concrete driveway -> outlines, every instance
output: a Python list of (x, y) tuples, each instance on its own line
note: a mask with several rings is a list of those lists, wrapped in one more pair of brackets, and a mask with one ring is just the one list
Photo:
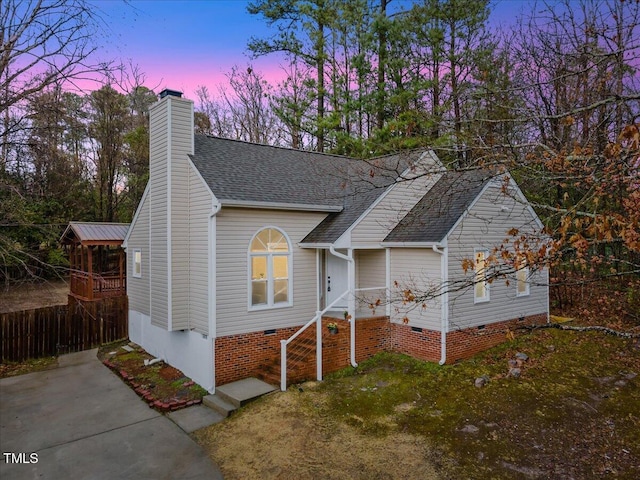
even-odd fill
[(220, 471), (201, 448), (181, 429), (169, 419), (150, 408), (132, 391), (96, 358), (96, 349), (59, 357), (59, 368), (0, 380), (0, 476), (1, 480), (20, 479), (177, 479), (223, 479)]

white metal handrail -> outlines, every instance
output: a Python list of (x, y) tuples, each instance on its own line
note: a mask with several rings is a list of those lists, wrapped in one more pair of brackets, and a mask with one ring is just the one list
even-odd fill
[[(280, 341), (281, 345), (281, 391), (286, 391), (287, 367), (287, 345), (297, 338), (303, 332), (313, 324), (319, 321), (325, 313), (333, 308), (343, 297), (349, 293), (349, 290), (347, 290), (322, 311), (316, 312), (315, 316), (288, 339)], [(317, 356), (316, 363), (317, 380), (322, 380), (322, 332), (320, 328), (316, 328), (316, 338), (317, 342), (316, 351)]]

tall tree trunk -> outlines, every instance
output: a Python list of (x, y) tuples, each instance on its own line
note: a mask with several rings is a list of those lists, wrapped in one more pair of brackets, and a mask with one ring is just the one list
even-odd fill
[(325, 53), (324, 30), (324, 24), (322, 19), (318, 19), (318, 36), (316, 52), (317, 56), (317, 75), (318, 91), (317, 120), (317, 152), (324, 152), (325, 134), (324, 130), (325, 102), (325, 84), (324, 71)]
[(456, 36), (457, 34), (455, 20), (450, 23), (451, 32), (450, 33), (450, 51), (449, 60), (451, 72), (451, 89), (454, 112), (454, 127), (457, 157), (458, 166), (465, 166), (465, 151), (461, 150), (462, 128), (462, 120), (460, 102), (460, 91), (458, 81), (458, 77), (456, 54)]
[[(384, 116), (386, 98), (385, 91), (385, 70), (387, 59), (387, 40), (386, 23), (383, 22), (378, 33), (378, 42), (379, 46), (378, 51), (377, 91), (376, 120), (376, 125), (378, 129), (382, 129), (384, 127), (385, 115)], [(380, 13), (381, 19), (386, 18), (387, 0), (381, 0), (380, 7)]]

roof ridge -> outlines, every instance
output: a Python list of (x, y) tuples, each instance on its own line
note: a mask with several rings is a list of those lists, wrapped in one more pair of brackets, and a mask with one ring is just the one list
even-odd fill
[(93, 221), (77, 221), (73, 220), (68, 223), (76, 224), (91, 225), (130, 225), (130, 223), (126, 222), (115, 222)]
[(349, 160), (358, 160), (357, 158), (344, 155), (322, 152), (318, 152), (310, 150), (295, 149), (295, 148), (267, 144), (265, 143), (253, 142), (240, 139), (236, 139), (230, 138), (207, 134), (195, 134), (197, 135), (212, 139), (221, 140), (256, 146), (262, 147), (266, 147), (293, 152), (311, 154), (315, 156), (322, 156), (335, 158)]
[(416, 154), (430, 152), (436, 152), (430, 147), (418, 147), (410, 149), (404, 149), (376, 156), (364, 159), (363, 160), (367, 161), (387, 158), (390, 157), (397, 156), (401, 154)]

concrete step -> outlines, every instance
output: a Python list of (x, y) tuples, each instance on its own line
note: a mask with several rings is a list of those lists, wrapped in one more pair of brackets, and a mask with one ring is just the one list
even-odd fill
[(229, 415), (238, 408), (236, 406), (224, 400), (215, 394), (205, 396), (202, 400), (202, 404), (208, 407), (216, 412), (226, 419)]
[(238, 407), (240, 407), (253, 400), (261, 396), (276, 390), (274, 386), (255, 378), (248, 378), (217, 387), (216, 388), (216, 394), (224, 400)]
[(278, 390), (277, 388), (270, 384), (256, 378), (248, 378), (217, 387), (214, 395), (208, 395), (203, 398), (203, 404), (226, 417), (238, 408), (263, 395)]

